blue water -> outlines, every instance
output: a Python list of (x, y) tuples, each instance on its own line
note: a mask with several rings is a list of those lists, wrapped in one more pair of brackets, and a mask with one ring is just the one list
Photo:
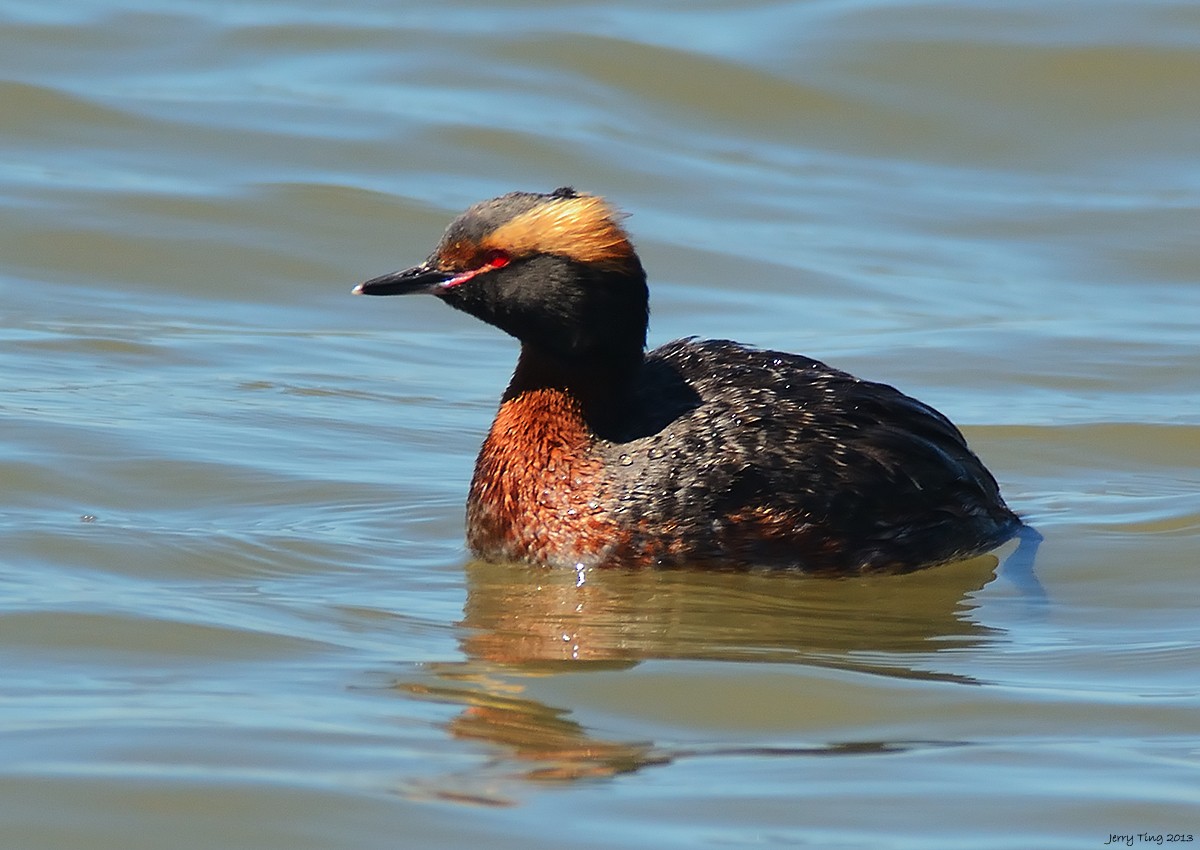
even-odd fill
[[(1200, 640), (1195, 599), (1200, 521), (1200, 288), (1200, 7), (1184, 2), (1007, 3), (819, 2), (381, 4), (0, 2), (0, 752), (0, 846), (17, 848), (658, 847), (798, 845), (881, 848), (1101, 847), (1114, 834), (1200, 833)], [(603, 193), (621, 208), (652, 279), (652, 345), (692, 333), (800, 352), (909, 391), (952, 416), (1000, 480), (1008, 501), (1045, 533), (1032, 585), (991, 557), (905, 577), (844, 580), (692, 573), (567, 575), (469, 561), (461, 514), (474, 457), (516, 356), (513, 340), (430, 299), (352, 299), (356, 282), (421, 260), (462, 207), (504, 191), (562, 186)]]

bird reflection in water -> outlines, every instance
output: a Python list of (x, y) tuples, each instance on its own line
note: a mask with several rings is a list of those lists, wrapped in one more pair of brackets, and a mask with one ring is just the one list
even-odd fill
[[(445, 727), (454, 740), (488, 743), (495, 758), (467, 774), (438, 778), (408, 791), (441, 799), (492, 805), (507, 803), (520, 781), (556, 782), (609, 777), (696, 755), (719, 756), (727, 750), (678, 750), (651, 742), (605, 739), (572, 718), (572, 708), (554, 707), (534, 694), (550, 689), (553, 701), (575, 698), (586, 708), (588, 688), (572, 689), (571, 681), (557, 680), (548, 689), (546, 676), (626, 670), (648, 660), (690, 660), (788, 663), (912, 679), (973, 683), (972, 678), (938, 669), (937, 653), (1002, 639), (1003, 633), (972, 616), (975, 594), (996, 577), (997, 557), (988, 554), (960, 563), (904, 575), (837, 579), (750, 572), (592, 570), (581, 574), (532, 566), (473, 562), (467, 565), (467, 594), (460, 642), (466, 660), (432, 664), (395, 686), (407, 695), (462, 707)], [(733, 752), (765, 755), (834, 755), (910, 748), (905, 742), (851, 741), (783, 748), (738, 748)], [(751, 691), (736, 698), (749, 706), (756, 698)], [(726, 685), (715, 672), (713, 691)], [(796, 703), (795, 716), (803, 718), (804, 704)], [(648, 702), (663, 697), (646, 689)]]

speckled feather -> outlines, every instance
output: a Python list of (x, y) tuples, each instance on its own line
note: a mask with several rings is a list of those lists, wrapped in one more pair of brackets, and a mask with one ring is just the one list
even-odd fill
[[(727, 341), (681, 340), (651, 351), (630, 413), (642, 437), (595, 444), (593, 451), (617, 458), (619, 488), (614, 512), (623, 517), (622, 505), (636, 505), (634, 527), (648, 530), (633, 539), (658, 552), (653, 529), (667, 527), (692, 542), (683, 558), (665, 554), (663, 564), (707, 560), (733, 566), (783, 566), (822, 571), (904, 570), (984, 551), (1009, 537), (1019, 521), (1001, 502), (997, 484), (952, 423), (934, 409), (886, 385), (860, 380), (808, 357), (758, 350)], [(680, 415), (661, 426), (664, 396), (671, 398)]]
[[(934, 409), (886, 385), (864, 381), (803, 356), (753, 349), (728, 341), (679, 340), (649, 353), (618, 424), (589, 423), (564, 392), (533, 400), (521, 393), (504, 405), (480, 457), (469, 503), (469, 540), (479, 555), (566, 565), (784, 567), (823, 572), (903, 571), (984, 551), (1009, 538), (1020, 521), (999, 502), (998, 486), (952, 423)], [(526, 492), (497, 497), (495, 488), (509, 470)]]

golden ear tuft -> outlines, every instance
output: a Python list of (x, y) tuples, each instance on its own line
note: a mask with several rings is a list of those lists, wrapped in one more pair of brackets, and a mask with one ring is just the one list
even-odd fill
[(503, 249), (516, 256), (526, 256), (538, 253), (557, 254), (583, 263), (622, 269), (627, 268), (634, 255), (634, 249), (618, 220), (621, 216), (599, 196), (555, 194), (547, 197), (546, 202), (516, 217), (497, 228), (484, 241), (485, 246)]

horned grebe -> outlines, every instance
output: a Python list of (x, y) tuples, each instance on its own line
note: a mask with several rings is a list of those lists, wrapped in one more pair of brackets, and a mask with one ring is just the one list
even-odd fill
[(804, 356), (750, 348), (731, 341), (676, 340), (645, 354), (649, 299), (644, 270), (617, 214), (602, 198), (563, 188), (547, 194), (515, 192), (474, 205), (451, 223), (430, 258), (410, 269), (375, 278), (355, 287), (355, 294), (381, 295), (426, 292), (515, 336), (522, 343), (516, 369), (478, 457), (466, 507), (469, 548), (480, 558), (571, 567), (772, 567), (834, 573), (908, 570), (985, 553), (1015, 535), (1023, 524), (1003, 501), (996, 482), (945, 415), (887, 385), (865, 381)]

